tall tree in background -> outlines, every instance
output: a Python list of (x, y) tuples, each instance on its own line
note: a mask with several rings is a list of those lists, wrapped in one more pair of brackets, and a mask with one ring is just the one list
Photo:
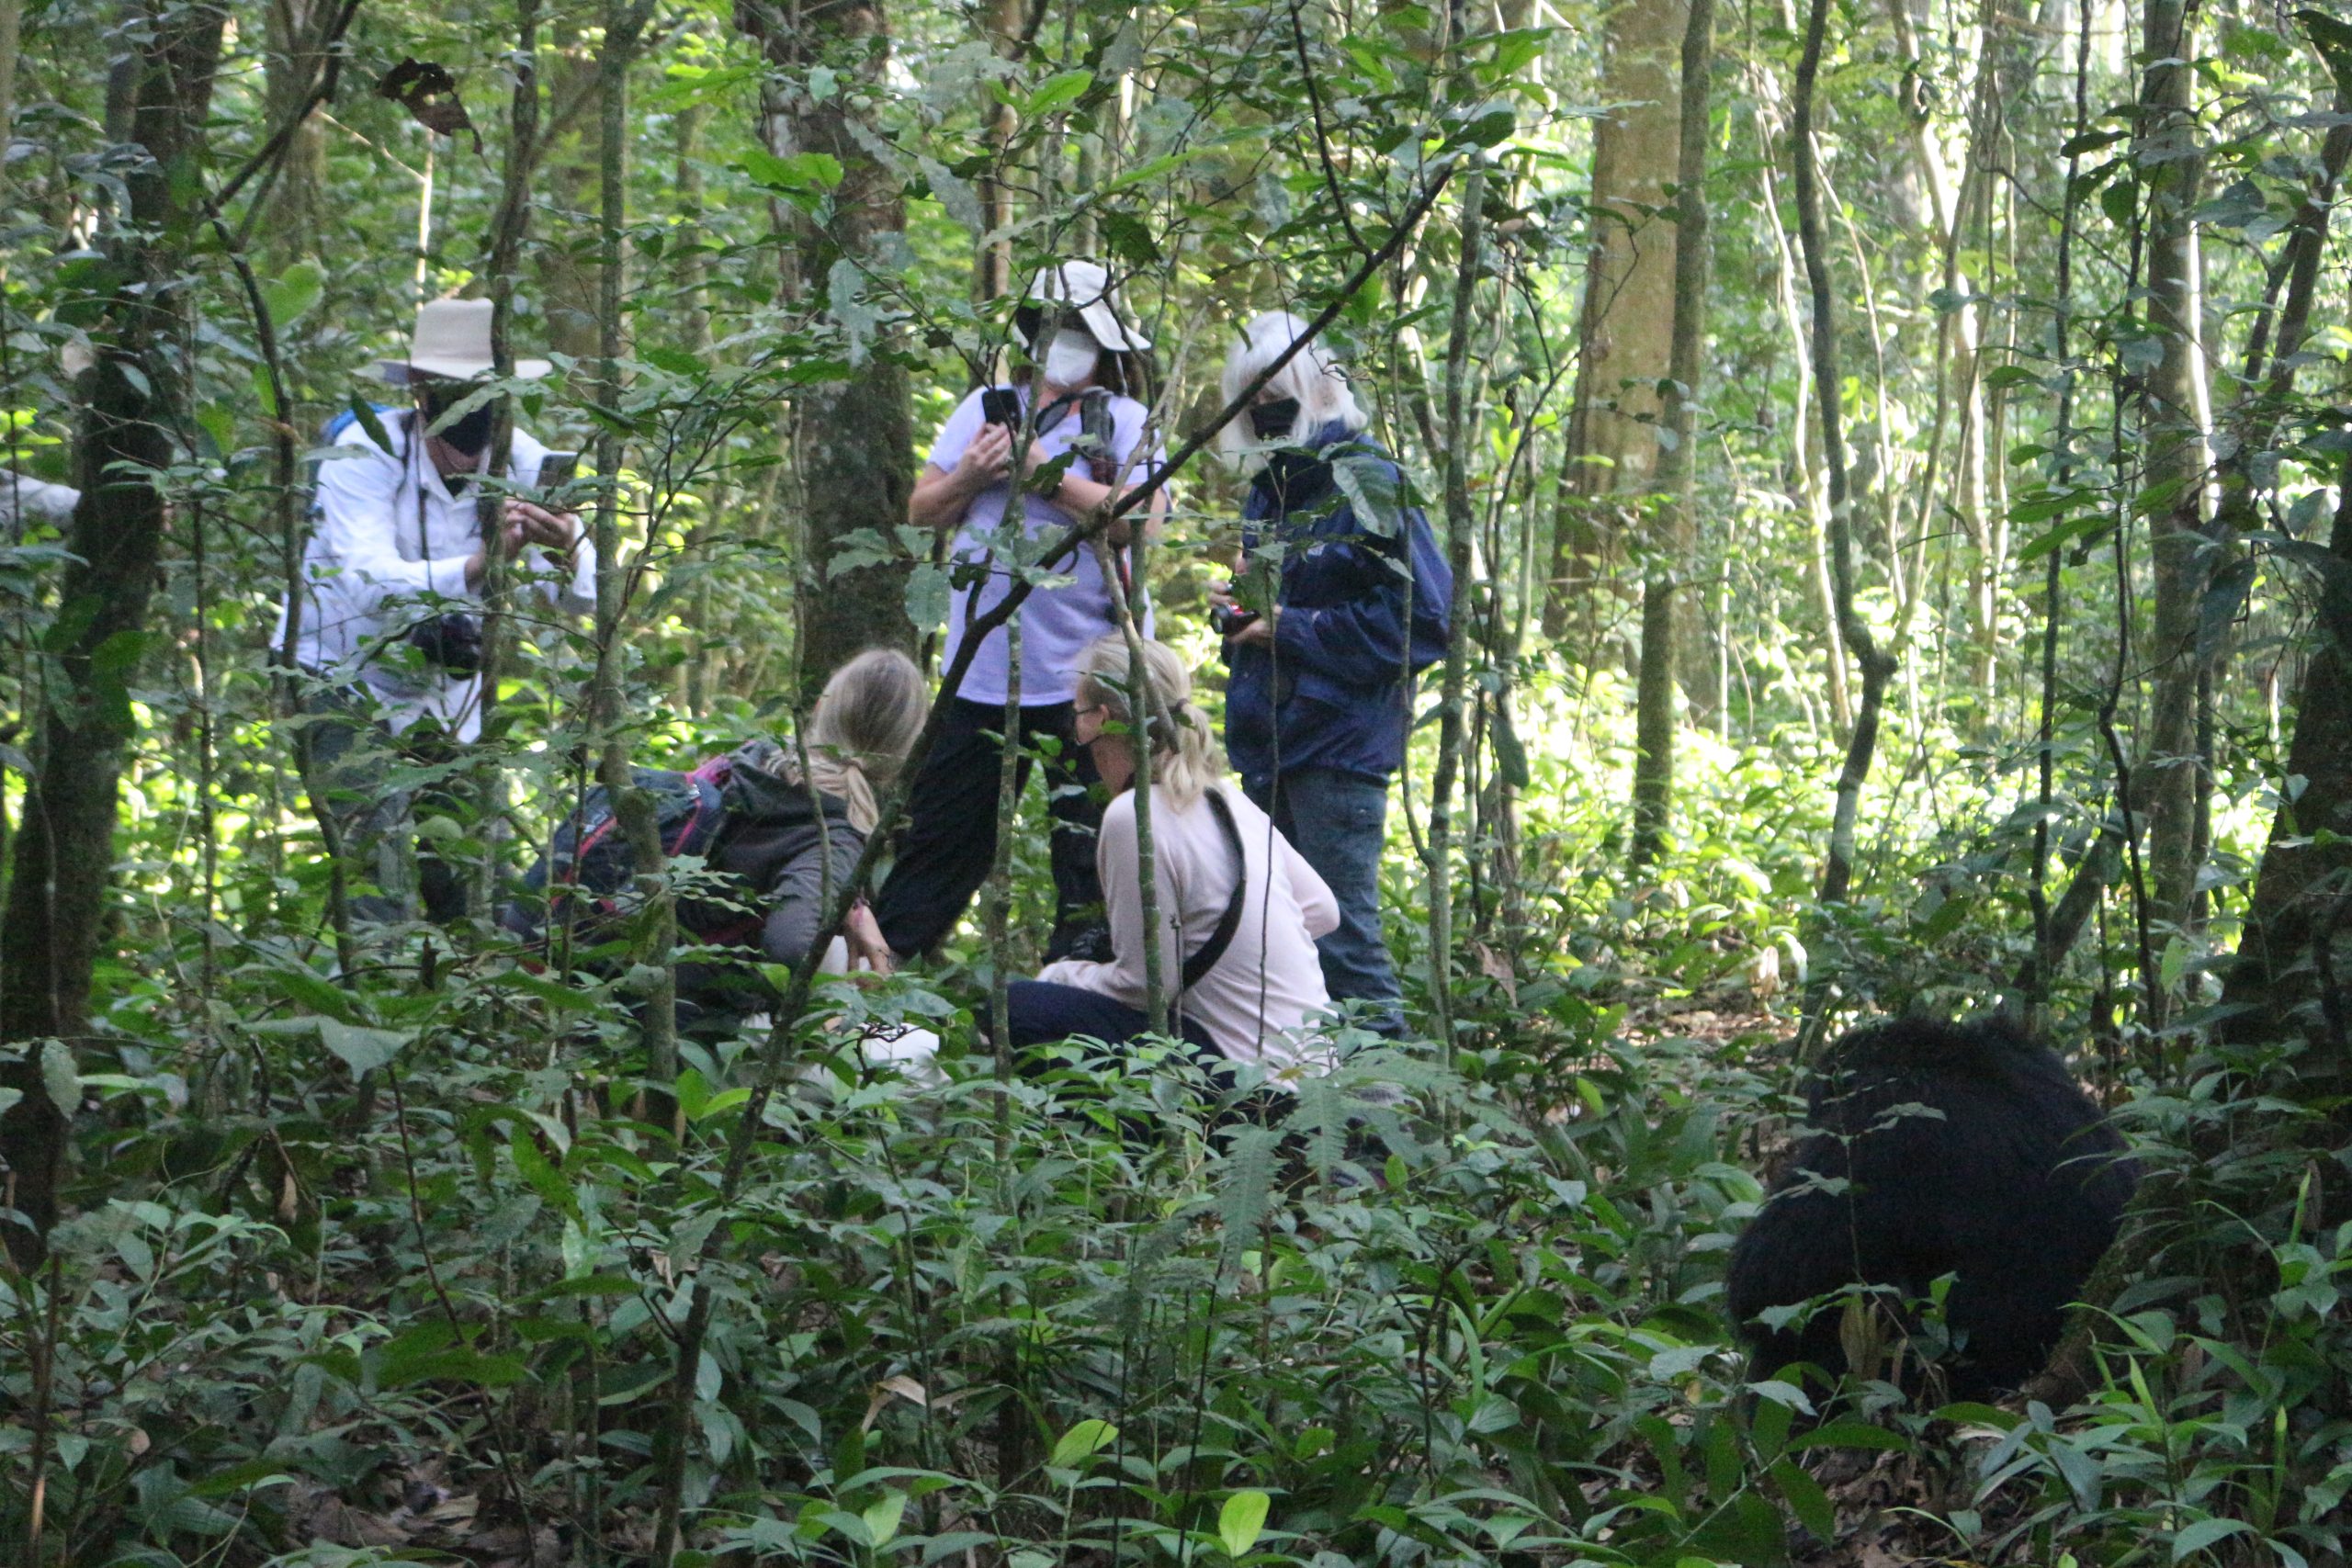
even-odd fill
[(1705, 355), (1705, 310), (1710, 262), (1705, 191), (1714, 0), (1690, 0), (1680, 62), (1680, 122), (1679, 141), (1668, 434), (1657, 473), (1666, 505), (1658, 511), (1644, 576), (1642, 640), (1637, 686), (1637, 750), (1632, 857), (1637, 872), (1661, 853), (1669, 825), (1674, 771), (1674, 682), (1688, 630), (1688, 580), (1697, 538), (1695, 417)]
[(2151, 920), (2160, 926), (2187, 918), (2196, 874), (2196, 828), (2206, 775), (2195, 725), (2199, 681), (2199, 605), (2209, 572), (2204, 515), (2207, 457), (2201, 410), (2200, 281), (2195, 213), (2202, 181), (2202, 156), (2192, 106), (2193, 72), (2186, 52), (2191, 46), (2185, 0), (2148, 0), (2142, 42), (2145, 67), (2134, 157), (2147, 188), (2148, 329), (2162, 355), (2147, 372), (2144, 405), (2147, 458), (2142, 509), (2149, 513), (2155, 619), (2143, 662), (2154, 676), (2138, 766), (2147, 773), (2138, 794), (2148, 814)]
[[(804, 390), (797, 404), (795, 457), (806, 513), (799, 594), (800, 668), (804, 694), (812, 695), (835, 668), (865, 647), (885, 644), (914, 651), (918, 637), (905, 612), (906, 565), (884, 563), (831, 575), (837, 542), (861, 529), (890, 533), (905, 521), (914, 473), (909, 374), (881, 343), (868, 340), (855, 351), (866, 355), (854, 375)], [(840, 315), (852, 301), (841, 296), (863, 288), (860, 270), (899, 244), (905, 223), (901, 179), (873, 152), (857, 94), (883, 79), (890, 41), (881, 0), (820, 0), (789, 7), (763, 0), (741, 0), (738, 24), (760, 41), (773, 67), (766, 135), (778, 156), (820, 152), (836, 160), (841, 171), (826, 221), (801, 220), (794, 265), (804, 285), (823, 289)], [(812, 91), (808, 74), (821, 64), (842, 74), (832, 91)]]
[(319, 74), (320, 30), (334, 8), (313, 0), (266, 0), (264, 14), (266, 124), (273, 128), (284, 126), (300, 115), (277, 170), (261, 232), (275, 265), (282, 265), (309, 253), (318, 242), (326, 186), (326, 147), (322, 115), (315, 108), (304, 109)]
[(1657, 455), (1657, 382), (1668, 366), (1674, 320), (1675, 229), (1668, 187), (1676, 177), (1680, 142), (1678, 61), (1687, 22), (1687, 0), (1630, 0), (1610, 15), (1601, 100), (1618, 107), (1596, 125), (1592, 168), (1596, 235), (1586, 276), (1575, 397), (1568, 433), (1567, 501), (1560, 508), (1544, 624), (1548, 635), (1562, 636), (1586, 610), (1592, 627), (1606, 621), (1591, 600), (1617, 552), (1617, 536), (1651, 487)]
[[(5, 912), (0, 914), (0, 1042), (28, 1053), (0, 1070), (0, 1084), (23, 1095), (0, 1119), (0, 1144), (14, 1188), (14, 1205), (43, 1234), (53, 1221), (66, 1126), (62, 1111), (44, 1087), (42, 1040), (71, 1041), (85, 1032), (102, 923), (111, 895), (119, 773), (135, 726), (129, 686), (139, 662), (166, 519), (163, 494), (148, 476), (175, 461), (174, 424), (187, 378), (179, 355), (186, 327), (180, 275), (196, 217), (188, 198), (203, 189), (198, 164), (227, 12), (215, 6), (143, 0), (136, 26), (123, 29), (135, 81), (127, 130), (138, 154), (122, 175), (127, 205), (103, 243), (114, 286), (91, 336), (97, 356), (82, 379), (74, 466), (82, 495), (70, 529), (73, 560), (62, 576), (38, 754), (22, 805)], [(40, 1255), (43, 1236), (10, 1227), (7, 1241), (18, 1258)]]
[(2259, 1042), (2304, 1037), (2320, 1048), (2297, 1067), (2311, 1102), (2335, 1105), (2335, 1125), (2343, 1126), (2344, 1084), (2352, 1070), (2352, 955), (2345, 951), (2352, 942), (2352, 461), (2346, 461), (2326, 563), (2320, 572), (2319, 607), (2285, 775), (2303, 781), (2300, 794), (2282, 802), (2258, 871), (2250, 913), (2224, 987), (2223, 1032), (2241, 1041)]
[(1820, 901), (1827, 907), (1845, 902), (1852, 882), (1860, 792), (1872, 764), (1886, 686), (1897, 666), (1860, 611), (1852, 499), (1842, 420), (1842, 381), (1838, 367), (1836, 310), (1815, 132), (1816, 91), (1824, 51), (1828, 0), (1813, 0), (1795, 79), (1792, 133), (1795, 192), (1811, 309), (1809, 348), (1828, 483), (1830, 545), (1834, 600), (1842, 638), (1860, 668), (1862, 689), (1837, 789), (1831, 833), (1820, 886)]

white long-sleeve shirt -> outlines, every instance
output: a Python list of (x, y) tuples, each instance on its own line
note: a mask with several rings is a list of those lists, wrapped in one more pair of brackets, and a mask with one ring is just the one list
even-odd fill
[(78, 504), (81, 493), (77, 489), (10, 471), (0, 471), (0, 522), (14, 522), (21, 516), (38, 517), (45, 521), (61, 524), (69, 519)]
[[(1330, 1004), (1314, 940), (1338, 927), (1339, 909), (1329, 886), (1258, 807), (1235, 789), (1219, 784), (1240, 837), (1249, 882), (1241, 917), (1227, 951), (1197, 985), (1177, 996), (1183, 959), (1204, 944), (1231, 899), (1237, 870), (1230, 847), (1205, 796), (1180, 809), (1159, 785), (1153, 788), (1151, 813), (1159, 908), (1162, 981), (1175, 1009), (1203, 1027), (1230, 1060), (1261, 1062), (1272, 1072), (1319, 1057), (1312, 1021)], [(1102, 993), (1138, 1010), (1146, 1005), (1145, 940), (1135, 795), (1131, 789), (1109, 803), (1099, 832), (1097, 855), (1114, 953), (1111, 961), (1064, 960), (1046, 966), (1039, 978)]]
[[(338, 455), (318, 464), (312, 531), (304, 561), (305, 595), (294, 657), (305, 669), (366, 685), (376, 696), (395, 732), (431, 714), (459, 740), (474, 739), (481, 723), (481, 677), (451, 677), (428, 663), (401, 641), (411, 625), (446, 611), (480, 612), (480, 600), (465, 581), (465, 564), (480, 546), (477, 489), (470, 481), (455, 496), (429, 457), (411, 455), (413, 416), (393, 411), (380, 420), (393, 448), (387, 454), (356, 421), (337, 437)], [(526, 592), (569, 613), (594, 609), (595, 561), (592, 542), (582, 537), (567, 581), (537, 548), (526, 548), (513, 566)], [(534, 485), (549, 448), (518, 429), (513, 434), (509, 479), (521, 486)], [(452, 601), (436, 609), (424, 596)]]

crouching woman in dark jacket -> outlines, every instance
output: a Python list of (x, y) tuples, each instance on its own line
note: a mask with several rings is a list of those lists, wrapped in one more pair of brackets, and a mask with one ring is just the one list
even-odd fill
[[(872, 649), (847, 661), (827, 681), (806, 731), (807, 777), (803, 777), (799, 747), (784, 740), (756, 739), (686, 774), (640, 772), (639, 781), (656, 786), (665, 850), (704, 857), (708, 897), (687, 894), (676, 908), (682, 942), (719, 951), (678, 965), (680, 1011), (719, 1026), (769, 1000), (755, 964), (800, 963), (820, 931), (827, 893), (847, 884), (876, 818), (876, 798), (895, 778), (922, 728), (928, 708), (927, 684), (914, 661), (896, 650)], [(554, 852), (534, 871), (526, 886), (548, 896), (543, 918), (536, 902), (514, 906), (505, 923), (526, 937), (570, 925), (578, 947), (609, 940), (624, 913), (635, 865), (600, 786), (557, 837)], [(869, 953), (880, 945), (870, 914), (861, 906), (853, 915), (847, 945)]]
[[(1311, 344), (1278, 371), (1224, 439), (1227, 453), (1255, 472), (1243, 512), (1245, 565), (1241, 579), (1212, 595), (1228, 660), (1226, 748), (1248, 791), (1334, 892), (1341, 917), (1338, 929), (1318, 940), (1318, 954), (1331, 998), (1365, 1003), (1366, 1021), (1385, 1033), (1402, 1031), (1398, 985), (1382, 931), (1378, 871), (1389, 782), (1403, 763), (1416, 674), (1442, 656), (1447, 641), (1453, 577), (1420, 510), (1403, 503), (1401, 473), (1374, 440), (1339, 367)], [(1283, 311), (1250, 321), (1224, 368), (1227, 401), (1305, 333), (1305, 322)]]

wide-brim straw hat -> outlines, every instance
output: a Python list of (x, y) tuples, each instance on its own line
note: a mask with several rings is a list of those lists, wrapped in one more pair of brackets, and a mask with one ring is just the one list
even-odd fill
[[(408, 354), (403, 359), (379, 361), (379, 371), (383, 379), (395, 385), (407, 384), (416, 373), (466, 381), (491, 374), (494, 368), (491, 340), (492, 300), (446, 299), (428, 302), (419, 308)], [(553, 367), (548, 360), (536, 358), (515, 359), (513, 374), (533, 380), (547, 376)]]
[(1048, 305), (1057, 302), (1074, 310), (1078, 319), (1103, 348), (1119, 352), (1133, 352), (1150, 348), (1150, 342), (1123, 319), (1116, 306), (1109, 273), (1097, 263), (1073, 259), (1041, 269), (1032, 280), (1024, 297), (1027, 300)]

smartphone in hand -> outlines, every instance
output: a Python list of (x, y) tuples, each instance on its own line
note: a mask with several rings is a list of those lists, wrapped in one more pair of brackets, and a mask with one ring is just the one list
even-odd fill
[(985, 423), (1013, 427), (1021, 423), (1022, 411), (1018, 393), (1013, 389), (1002, 388), (989, 388), (981, 392), (981, 411)]
[(537, 477), (537, 488), (543, 492), (554, 492), (571, 483), (576, 477), (580, 454), (575, 451), (549, 451), (543, 458)]

